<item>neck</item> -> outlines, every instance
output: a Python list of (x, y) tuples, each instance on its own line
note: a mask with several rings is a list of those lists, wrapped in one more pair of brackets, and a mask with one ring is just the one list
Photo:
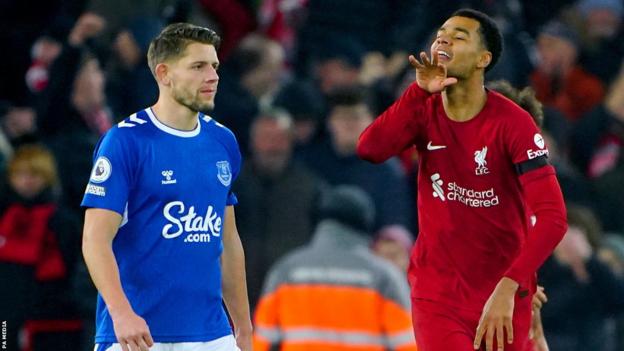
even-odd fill
[(162, 123), (175, 129), (186, 131), (194, 130), (197, 126), (198, 120), (197, 115), (198, 115), (197, 111), (193, 111), (187, 107), (180, 104), (167, 94), (163, 94), (161, 93), (157, 102), (152, 108), (153, 112)]
[(474, 74), (471, 78), (464, 80), (460, 80), (455, 84), (448, 87), (442, 93), (444, 109), (448, 117), (452, 120), (460, 122), (468, 121), (476, 116), (483, 108), (487, 99), (487, 95), (484, 86), (484, 78), (482, 74)]

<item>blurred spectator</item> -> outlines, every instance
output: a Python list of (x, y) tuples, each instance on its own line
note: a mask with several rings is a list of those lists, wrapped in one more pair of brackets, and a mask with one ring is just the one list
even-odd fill
[(75, 128), (80, 128), (102, 134), (111, 126), (110, 117), (105, 108), (104, 82), (105, 78), (101, 69), (99, 59), (85, 48), (85, 42), (99, 34), (105, 26), (104, 19), (89, 12), (80, 17), (72, 29), (65, 43), (59, 56), (51, 67), (48, 86), (42, 92), (41, 102), (38, 113), (39, 125), (47, 135), (54, 135), (60, 131)]
[[(360, 48), (364, 53), (378, 51), (388, 57), (396, 51), (411, 50), (418, 41), (420, 22), (428, 18), (426, 14), (419, 13), (420, 2), (416, 1), (388, 0), (308, 0), (305, 14), (305, 22), (300, 26), (297, 35), (297, 53), (294, 61), (299, 75), (308, 76), (317, 54), (327, 51), (328, 41), (339, 38), (347, 38)], [(420, 19), (415, 22), (414, 18)]]
[(42, 91), (47, 87), (49, 76), (49, 68), (60, 53), (62, 48), (62, 43), (57, 40), (58, 39), (49, 35), (44, 35), (38, 39), (33, 45), (31, 52), (32, 61), (31, 65), (26, 73), (26, 83), (31, 92), (38, 93)]
[(30, 139), (34, 139), (34, 135), (37, 131), (35, 110), (29, 106), (17, 106), (6, 103), (0, 102), (0, 128), (1, 132), (5, 137), (7, 142), (13, 147), (15, 147), (24, 142), (30, 141)]
[(611, 231), (624, 232), (624, 188), (623, 184), (624, 174), (624, 153), (620, 153), (619, 159), (617, 167), (607, 172), (599, 178), (593, 180), (594, 200), (596, 204), (597, 212), (604, 224), (605, 229)]
[(96, 39), (102, 43), (112, 43), (116, 34), (124, 28), (132, 19), (136, 19), (144, 16), (148, 18), (162, 18), (164, 22), (169, 23), (172, 21), (185, 21), (186, 10), (188, 11), (190, 0), (134, 0), (130, 1), (124, 0), (87, 0), (85, 11), (90, 12), (102, 17), (107, 24), (100, 36)]
[(322, 116), (324, 112), (324, 101), (321, 95), (312, 85), (302, 81), (293, 81), (283, 87), (276, 97), (273, 105), (286, 109), (293, 118), (294, 128), (295, 147), (297, 147), (310, 144), (318, 137), (323, 126), (321, 122)]
[(158, 97), (158, 86), (147, 64), (147, 51), (152, 38), (156, 37), (163, 28), (163, 22), (156, 17), (141, 16), (130, 21), (117, 35), (113, 44), (115, 55), (115, 66), (108, 76), (107, 96), (110, 105), (115, 115), (115, 120), (121, 120), (131, 114), (155, 103)]
[(364, 348), (372, 350), (416, 350), (410, 317), (409, 290), (405, 277), (389, 263), (373, 254), (369, 248), (374, 216), (374, 206), (370, 198), (362, 190), (352, 186), (338, 186), (324, 196), (319, 207), (320, 218), (311, 243), (287, 255), (272, 267), (265, 282), (262, 297), (255, 312), (254, 351), (305, 349), (310, 350), (360, 350)]
[(414, 242), (414, 237), (406, 228), (400, 225), (392, 225), (381, 228), (377, 233), (375, 239), (372, 245), (373, 252), (379, 256), (387, 260), (393, 264), (404, 273), (406, 274), (408, 269), (410, 253)]
[(258, 35), (250, 35), (243, 40), (224, 65), (220, 73), (219, 91), (215, 99), (215, 108), (212, 114), (215, 118), (233, 131), (239, 142), (241, 151), (245, 156), (249, 151), (249, 130), (252, 118), (257, 115), (262, 108), (270, 107), (281, 85), (281, 76), (284, 60), (284, 51), (276, 42)]
[[(70, 279), (79, 254), (80, 230), (76, 219), (60, 206), (57, 201), (58, 179), (54, 158), (48, 150), (40, 146), (32, 145), (25, 145), (17, 149), (8, 166), (7, 180), (9, 185), (7, 190), (0, 199), (0, 275), (5, 282), (11, 285), (0, 291), (0, 314), (4, 320), (8, 320), (8, 349), (17, 350), (17, 331), (35, 321), (74, 319), (76, 315), (72, 300), (73, 296), (70, 291)], [(79, 333), (68, 334), (50, 334), (36, 342), (34, 350), (65, 350), (76, 349), (79, 342)]]
[(531, 83), (536, 92), (538, 99), (548, 106), (552, 106), (560, 111), (571, 121), (576, 121), (586, 112), (599, 103), (604, 95), (604, 88), (599, 79), (583, 70), (577, 63), (578, 47), (579, 43), (576, 33), (566, 25), (561, 22), (553, 21), (546, 25), (540, 32), (537, 39), (537, 46), (539, 61), (535, 71), (531, 75)]
[(301, 150), (299, 157), (309, 167), (332, 185), (343, 184), (350, 184), (358, 186), (367, 191), (372, 197), (377, 208), (376, 229), (388, 224), (401, 224), (408, 228), (412, 228), (412, 218), (415, 212), (411, 199), (413, 198), (408, 191), (407, 181), (399, 163), (395, 158), (379, 165), (375, 165), (358, 158), (355, 152), (358, 139), (363, 130), (372, 122), (373, 118), (372, 114), (365, 102), (363, 92), (356, 88), (347, 88), (335, 92), (330, 98), (330, 109), (327, 125), (330, 135), (328, 140), (323, 140)]
[(590, 178), (594, 179), (617, 167), (624, 144), (624, 64), (617, 78), (611, 85), (604, 102), (581, 119), (574, 129), (572, 135), (571, 156), (576, 165)]
[(260, 7), (258, 13), (259, 30), (270, 38), (280, 43), (287, 53), (287, 57), (291, 59), (295, 45), (296, 34), (298, 30), (303, 24), (305, 16), (305, 10), (308, 0), (261, 0)]
[(540, 270), (539, 275), (549, 297), (549, 301), (542, 310), (543, 324), (551, 351), (579, 351), (584, 350), (607, 351), (613, 350), (614, 337), (607, 332), (606, 325), (607, 319), (624, 310), (624, 280), (616, 275), (608, 265), (599, 260), (596, 254), (601, 241), (601, 228), (595, 216), (589, 209), (570, 205), (568, 209), (568, 220), (569, 228), (565, 236), (555, 250), (553, 255)]
[(366, 53), (363, 46), (353, 39), (348, 37), (333, 37), (326, 40), (324, 44), (323, 49), (315, 53), (314, 76), (318, 83), (318, 87), (323, 94), (327, 96), (334, 92), (336, 89), (350, 87), (358, 85), (363, 58)]
[(598, 253), (601, 260), (607, 264), (617, 276), (624, 278), (624, 236), (620, 233), (606, 233), (603, 238), (601, 247)]
[(313, 230), (313, 211), (322, 189), (323, 183), (303, 166), (292, 160), (292, 153), (294, 145), (294, 132), (292, 119), (287, 113), (274, 110), (262, 113), (254, 121), (251, 128), (251, 159), (245, 163), (234, 188), (239, 200), (237, 207), (237, 224), (245, 250), (248, 287), (251, 306), (255, 305), (259, 296), (266, 272), (275, 261), (287, 252), (308, 242)]
[(549, 132), (543, 131), (542, 134), (549, 151), (548, 157), (549, 161), (555, 168), (557, 173), (557, 177), (563, 194), (566, 201), (589, 206), (593, 205), (591, 189), (591, 185), (587, 180), (569, 161), (557, 142), (553, 139)]
[(27, 104), (30, 97), (29, 90), (24, 79), (31, 62), (31, 52), (33, 44), (48, 28), (68, 18), (75, 18), (83, 9), (85, 1), (63, 1), (59, 0), (45, 1), (26, 1), (0, 1), (0, 21), (2, 25), (0, 29), (0, 40), (4, 54), (0, 56), (0, 99), (6, 99), (18, 104)]
[(622, 17), (624, 13), (624, 6), (621, 0), (583, 0), (578, 3), (578, 8), (584, 21), (583, 36), (584, 41), (581, 53), (580, 60), (581, 65), (589, 72), (597, 76), (606, 84), (610, 83), (616, 76), (624, 55), (624, 42), (622, 38), (624, 34), (624, 28), (622, 25)]
[(38, 119), (38, 126), (44, 139), (50, 146), (57, 158), (59, 164), (60, 178), (63, 190), (64, 203), (76, 211), (80, 211), (79, 206), (87, 181), (85, 175), (89, 174), (91, 167), (91, 156), (98, 137), (109, 129), (112, 124), (111, 114), (106, 104), (105, 87), (105, 78), (98, 59), (89, 49), (89, 42), (101, 33), (105, 25), (103, 18), (91, 13), (85, 13), (76, 22), (63, 46), (62, 52), (51, 67), (49, 83), (45, 90), (41, 92), (37, 109)]
[(217, 1), (211, 0), (198, 0), (201, 7), (205, 10), (206, 14), (212, 17), (219, 28), (219, 35), (223, 39), (218, 50), (219, 56), (222, 60), (226, 61), (239, 44), (241, 40), (251, 32), (256, 26), (255, 17), (251, 10), (250, 6), (245, 6), (250, 2), (238, 0), (221, 0)]
[[(607, 233), (604, 237), (600, 251), (598, 252), (599, 258), (609, 266), (616, 275), (622, 279), (624, 279), (624, 236), (620, 233)], [(624, 350), (624, 313), (620, 313), (615, 317), (614, 324), (614, 333), (616, 337), (616, 350)]]

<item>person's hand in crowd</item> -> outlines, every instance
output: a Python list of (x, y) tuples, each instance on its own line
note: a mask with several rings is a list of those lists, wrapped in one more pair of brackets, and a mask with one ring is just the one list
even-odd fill
[(618, 75), (610, 86), (607, 94), (605, 98), (605, 106), (610, 113), (616, 118), (624, 122), (624, 60), (623, 62)]
[(587, 260), (591, 257), (593, 250), (585, 234), (581, 229), (574, 226), (570, 226), (563, 239), (555, 249), (553, 255), (559, 263), (570, 267), (578, 280), (584, 282), (588, 281), (589, 277), (585, 264)]
[(531, 340), (534, 348), (530, 351), (550, 351), (545, 337), (541, 317), (541, 313), (540, 309), (534, 309), (532, 312), (532, 316), (531, 327), (529, 336)]
[(382, 53), (378, 52), (369, 52), (363, 57), (362, 64), (358, 80), (362, 84), (366, 86), (370, 85), (377, 81), (386, 77), (386, 59)]
[(541, 319), (541, 309), (548, 300), (546, 293), (545, 295), (544, 287), (538, 285), (536, 293), (533, 295), (532, 304), (532, 318), (530, 331), (529, 336), (532, 342), (532, 351), (549, 351), (548, 345), (544, 334), (543, 327)]
[(540, 310), (543, 306), (548, 300), (546, 293), (545, 295), (544, 287), (538, 285), (536, 293), (533, 295), (532, 304), (532, 309), (535, 310)]
[(71, 45), (76, 46), (83, 44), (87, 40), (98, 35), (106, 27), (106, 22), (104, 18), (94, 13), (86, 12), (79, 17), (71, 31), (68, 40)]

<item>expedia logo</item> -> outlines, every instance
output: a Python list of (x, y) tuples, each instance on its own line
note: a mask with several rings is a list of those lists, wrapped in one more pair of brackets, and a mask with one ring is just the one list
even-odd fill
[(195, 212), (194, 206), (186, 207), (182, 201), (174, 201), (167, 204), (163, 209), (163, 215), (170, 222), (162, 228), (162, 236), (167, 239), (173, 239), (185, 234), (184, 242), (210, 242), (212, 237), (219, 237), (222, 229), (222, 219), (217, 213), (213, 206), (208, 206), (205, 215), (202, 217)]

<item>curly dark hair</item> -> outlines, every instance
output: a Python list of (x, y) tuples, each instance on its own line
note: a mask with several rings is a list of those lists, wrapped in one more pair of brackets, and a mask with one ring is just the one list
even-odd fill
[(538, 127), (542, 128), (544, 116), (542, 103), (536, 98), (534, 90), (528, 86), (520, 90), (512, 86), (508, 81), (502, 80), (498, 80), (487, 83), (487, 87), (500, 93), (514, 102), (529, 113)]
[(212, 45), (217, 49), (221, 40), (219, 36), (211, 29), (187, 23), (175, 23), (169, 25), (163, 29), (159, 35), (151, 41), (147, 54), (148, 64), (154, 76), (156, 65), (173, 58), (176, 58), (183, 54), (188, 45), (195, 42)]
[(503, 42), (502, 35), (497, 25), (493, 19), (484, 13), (473, 9), (460, 9), (453, 13), (452, 17), (464, 17), (473, 19), (479, 22), (480, 25), (479, 30), (480, 38), (486, 49), (492, 53), (492, 59), (489, 65), (485, 68), (485, 72), (488, 72), (497, 62), (503, 50)]

